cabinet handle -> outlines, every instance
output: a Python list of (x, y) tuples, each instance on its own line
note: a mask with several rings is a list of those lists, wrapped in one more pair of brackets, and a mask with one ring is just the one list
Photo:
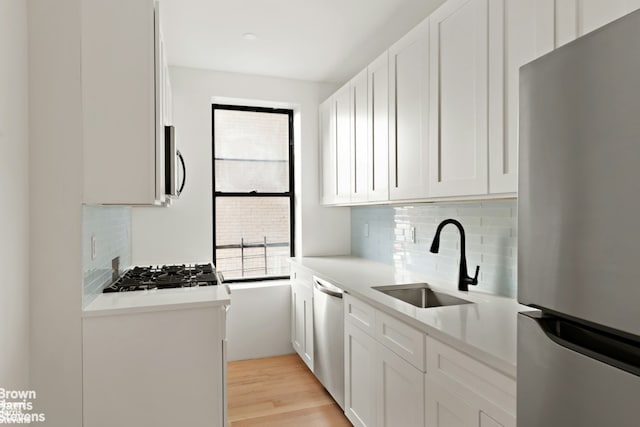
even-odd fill
[(183, 176), (182, 183), (177, 193), (178, 197), (181, 194), (184, 188), (186, 180), (186, 167), (184, 159), (180, 151), (178, 150), (177, 149), (176, 154), (180, 161), (182, 166), (183, 172)]

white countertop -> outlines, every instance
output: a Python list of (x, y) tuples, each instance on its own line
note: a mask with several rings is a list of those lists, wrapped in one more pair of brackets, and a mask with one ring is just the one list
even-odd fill
[[(375, 307), (460, 350), (515, 379), (516, 374), (517, 332), (517, 312), (522, 311), (532, 311), (531, 308), (521, 305), (514, 299), (494, 295), (475, 290), (461, 292), (457, 290), (457, 285), (431, 279), (423, 274), (397, 269), (392, 266), (354, 257), (340, 256), (336, 257), (313, 257), (293, 258), (291, 261), (343, 289), (349, 294), (362, 299)], [(428, 308), (419, 308), (370, 288), (377, 286), (417, 283), (428, 282), (431, 288), (475, 303), (452, 306)]]
[(227, 285), (217, 285), (192, 288), (182, 288), (142, 291), (107, 293), (101, 294), (83, 310), (82, 317), (104, 316), (144, 312), (218, 306), (230, 304), (230, 293)]

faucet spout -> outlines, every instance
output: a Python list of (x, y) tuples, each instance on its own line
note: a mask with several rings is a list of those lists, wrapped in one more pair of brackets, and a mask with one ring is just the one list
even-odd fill
[(466, 242), (464, 229), (461, 223), (454, 219), (446, 219), (438, 225), (430, 250), (431, 253), (438, 253), (440, 244), (440, 235), (442, 230), (446, 225), (451, 224), (457, 227), (460, 233), (460, 249), (461, 249), (459, 270), (458, 289), (461, 291), (468, 291), (468, 286), (473, 285), (474, 286), (478, 284), (479, 266), (477, 266), (474, 277), (468, 276), (466, 253)]

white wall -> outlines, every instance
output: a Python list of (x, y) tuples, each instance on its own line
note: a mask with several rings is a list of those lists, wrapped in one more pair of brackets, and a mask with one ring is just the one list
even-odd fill
[(227, 331), (228, 345), (228, 361), (251, 359), (293, 353), (290, 336), (291, 324), (290, 306), (291, 302), (291, 290), (289, 281), (275, 281), (259, 286), (248, 288), (244, 285), (235, 285), (231, 293), (232, 303), (228, 315)]
[(190, 262), (212, 260), (212, 186), (211, 111), (212, 97), (254, 100), (296, 106), (298, 140), (296, 147), (296, 251), (298, 255), (346, 254), (350, 252), (349, 208), (323, 208), (319, 206), (317, 105), (336, 87), (316, 83), (176, 67), (171, 67), (170, 72), (173, 96), (173, 108), (177, 143), (188, 165), (187, 181), (184, 193), (170, 208), (133, 208), (133, 264)]
[(27, 40), (27, 8), (25, 0), (0, 0), (0, 182), (3, 188), (0, 206), (0, 271), (4, 272), (0, 283), (0, 386), (9, 389), (24, 389), (28, 387), (29, 377), (29, 279), (28, 258), (29, 222), (28, 111), (27, 67), (28, 63)]
[(81, 335), (80, 319), (82, 284), (81, 227), (82, 175), (82, 123), (80, 65), (80, 0), (29, 0), (28, 5), (29, 33), (29, 74), (30, 192), (31, 340), (31, 355), (30, 372), (32, 385), (38, 394), (33, 411), (46, 413), (47, 426), (81, 427), (82, 384)]
[[(275, 104), (294, 108), (296, 205), (296, 254), (301, 255), (350, 254), (350, 217), (348, 208), (323, 208), (319, 206), (317, 106), (335, 89), (335, 86), (308, 82), (176, 67), (171, 67), (170, 72), (173, 97), (173, 113), (177, 144), (184, 156), (188, 167), (186, 187), (180, 198), (170, 208), (134, 208), (132, 228), (133, 264), (146, 264), (212, 261), (212, 141), (211, 110), (212, 98), (239, 99), (254, 100), (253, 105)], [(290, 343), (290, 289), (287, 283), (283, 286), (233, 290), (229, 318), (229, 356), (231, 360), (270, 356), (293, 352)]]

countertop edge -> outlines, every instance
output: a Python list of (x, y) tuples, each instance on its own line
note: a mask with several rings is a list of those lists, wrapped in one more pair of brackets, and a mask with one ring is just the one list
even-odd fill
[(166, 311), (172, 311), (186, 309), (199, 308), (216, 307), (230, 304), (230, 298), (210, 301), (180, 302), (176, 303), (153, 305), (138, 307), (110, 308), (90, 310), (83, 310), (81, 317), (85, 318), (111, 316)]
[(229, 287), (226, 284), (212, 287), (175, 290), (162, 290), (116, 293), (101, 294), (81, 311), (81, 317), (84, 318), (167, 311), (196, 308), (225, 306), (231, 304), (231, 293)]

